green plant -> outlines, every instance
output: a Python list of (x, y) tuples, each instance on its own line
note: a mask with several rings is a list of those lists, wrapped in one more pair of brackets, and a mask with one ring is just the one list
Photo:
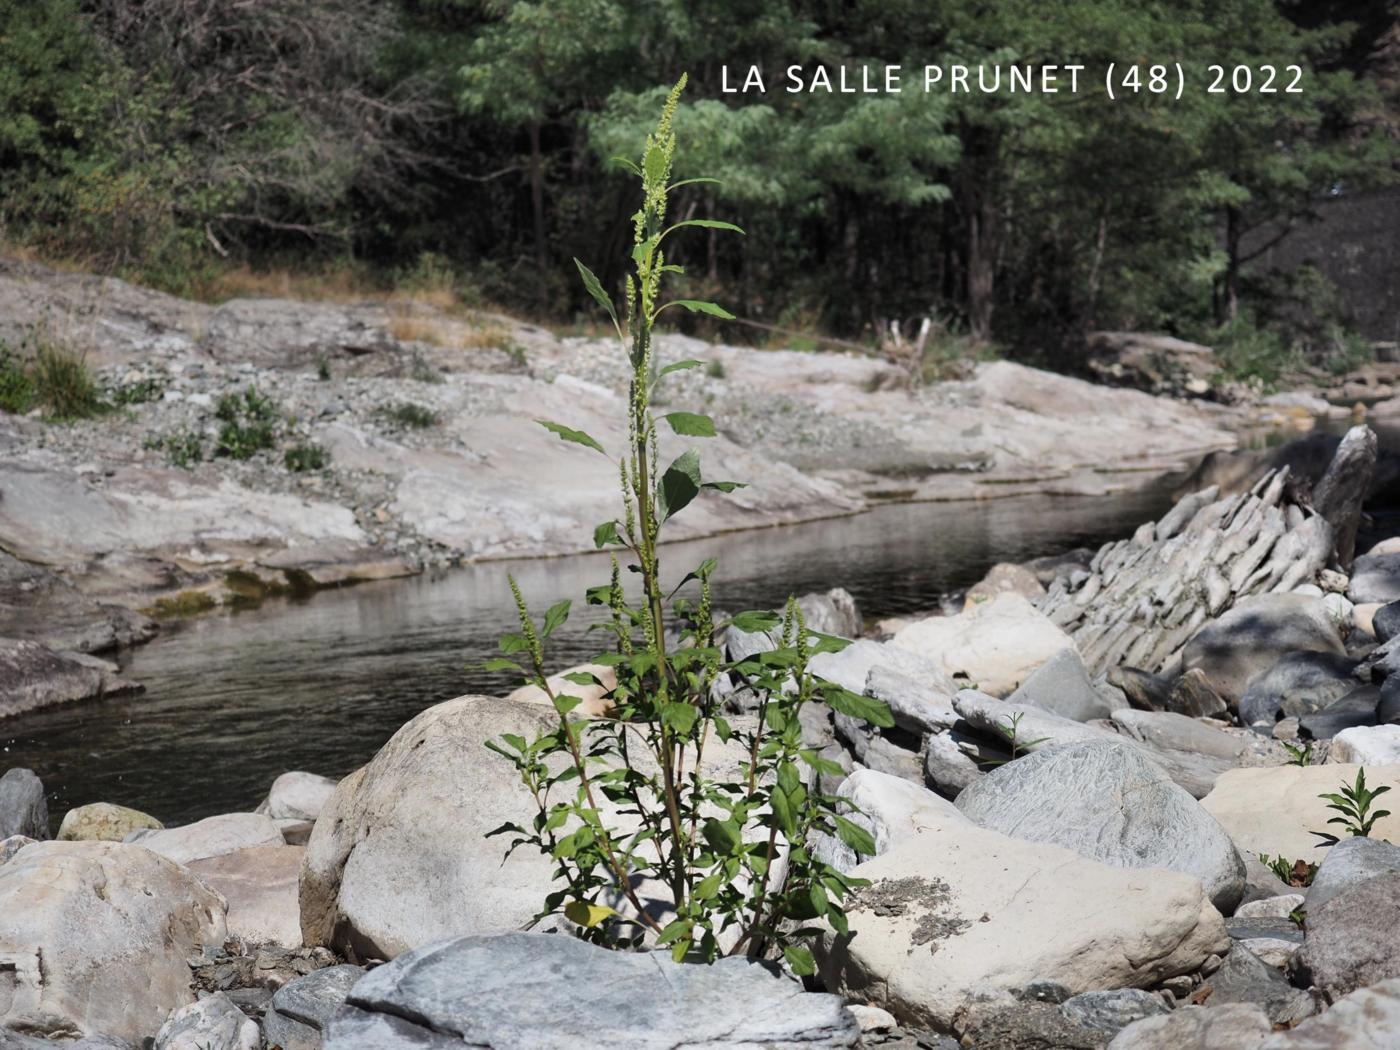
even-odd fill
[(0, 410), (12, 414), (21, 414), (30, 410), (34, 405), (36, 394), (34, 382), (22, 360), (5, 345), (0, 342)]
[[(819, 933), (816, 919), (848, 932), (842, 903), (850, 890), (863, 884), (815, 858), (807, 844), (812, 835), (830, 833), (863, 855), (875, 849), (870, 833), (838, 812), (838, 799), (820, 792), (818, 775), (838, 768), (804, 744), (799, 714), (806, 704), (824, 701), (837, 711), (887, 727), (894, 723), (887, 706), (819, 679), (807, 667), (812, 654), (842, 649), (846, 642), (808, 631), (797, 603), (789, 598), (784, 614), (748, 612), (716, 625), (711, 605), (712, 558), (697, 567), (673, 591), (663, 587), (658, 551), (662, 526), (707, 489), (732, 490), (736, 483), (703, 481), (698, 451), (691, 447), (662, 470), (657, 455), (659, 421), (681, 437), (710, 438), (716, 431), (709, 417), (683, 411), (655, 417), (650, 399), (655, 378), (704, 363), (685, 360), (652, 373), (652, 330), (658, 314), (672, 306), (721, 318), (731, 316), (712, 302), (660, 299), (664, 279), (679, 269), (664, 258), (665, 238), (682, 227), (737, 230), (714, 219), (665, 224), (675, 139), (671, 122), (685, 78), (672, 91), (639, 165), (627, 165), (642, 180), (643, 204), (634, 217), (633, 275), (628, 275), (622, 318), (594, 273), (576, 259), (585, 287), (609, 316), (631, 366), (626, 449), (615, 463), (622, 491), (622, 515), (595, 528), (595, 546), (625, 553), (642, 591), (634, 604), (624, 592), (617, 553), (613, 553), (611, 580), (586, 592), (589, 603), (606, 608), (613, 649), (595, 659), (614, 668), (617, 684), (606, 692), (612, 717), (586, 720), (570, 717), (581, 698), (554, 689), (546, 676), (543, 643), (568, 619), (571, 602), (557, 602), (537, 625), (512, 578), (521, 631), (501, 638), (502, 657), (487, 666), (520, 673), (549, 697), (559, 717), (555, 727), (532, 740), (508, 734), (486, 746), (514, 764), (539, 809), (529, 829), (510, 823), (492, 833), (514, 835), (507, 854), (528, 845), (553, 858), (558, 889), (546, 896), (539, 918), (562, 912), (591, 941), (618, 946), (638, 945), (650, 937), (677, 958), (780, 952), (797, 974), (815, 972), (807, 940)], [(739, 676), (758, 698), (756, 721), (729, 721), (710, 690), (720, 673)], [(767, 632), (775, 648), (739, 661), (724, 661), (720, 631)], [(703, 761), (714, 739), (744, 755), (736, 775), (718, 780)], [(670, 921), (644, 908), (634, 888), (644, 878), (662, 887)], [(597, 439), (563, 424), (539, 421), (562, 439), (607, 457)], [(601, 684), (592, 673), (575, 672), (566, 680), (581, 687)], [(678, 646), (669, 640), (667, 603), (680, 627)], [(685, 584), (693, 584), (699, 597), (675, 597)]]
[(1010, 755), (1008, 759), (1002, 760), (990, 760), (981, 764), (992, 767), (1003, 765), (1016, 759), (1020, 750), (1032, 748), (1049, 739), (1048, 737), (1036, 738), (1029, 740), (1021, 740), (1019, 734), (1020, 725), (1026, 712), (1016, 712), (997, 724), (996, 729), (1010, 745)]
[(40, 339), (31, 368), (36, 400), (46, 408), (46, 417), (55, 421), (67, 421), (91, 418), (101, 412), (105, 406), (99, 396), (97, 387), (87, 367), (84, 355), (63, 349)]
[(229, 393), (220, 398), (215, 415), (221, 422), (214, 453), (218, 457), (246, 460), (258, 452), (273, 448), (276, 443), (277, 408), (271, 400), (257, 391), (256, 387), (250, 386), (241, 394)]
[(1289, 757), (1288, 765), (1303, 767), (1311, 766), (1313, 760), (1313, 745), (1310, 741), (1297, 745), (1284, 741), (1283, 746)]
[(204, 457), (203, 437), (197, 432), (183, 429), (172, 432), (161, 437), (153, 437), (146, 440), (145, 447), (152, 449), (164, 449), (171, 465), (187, 470), (194, 464), (202, 461)]
[(328, 357), (324, 352), (318, 354), (316, 358), (316, 373), (318, 381), (325, 382), (330, 381), (332, 377), (330, 362)]
[(326, 449), (319, 445), (307, 443), (289, 446), (284, 452), (284, 465), (290, 471), (297, 473), (322, 470), (329, 464), (330, 458)]
[(420, 352), (414, 350), (411, 360), (410, 378), (416, 381), (431, 384), (443, 384), (445, 380), (441, 372), (427, 361)]
[(1259, 860), (1274, 873), (1279, 880), (1290, 886), (1299, 887), (1310, 886), (1316, 873), (1317, 865), (1300, 859), (1289, 862), (1282, 854), (1272, 858), (1266, 853), (1257, 853)]
[[(1389, 791), (1390, 785), (1382, 785), (1374, 789), (1367, 789), (1364, 766), (1358, 770), (1355, 782), (1350, 785), (1343, 783), (1339, 793), (1321, 793), (1318, 797), (1329, 802), (1328, 808), (1336, 811), (1341, 815), (1329, 819), (1327, 823), (1341, 825), (1348, 836), (1369, 837), (1376, 821), (1391, 814), (1388, 810), (1371, 810), (1371, 806), (1377, 797)], [(1313, 835), (1322, 839), (1325, 844), (1334, 845), (1339, 841), (1339, 837), (1330, 833), (1313, 831)]]
[(112, 403), (118, 405), (129, 405), (146, 403), (160, 399), (165, 391), (166, 385), (164, 381), (155, 377), (149, 377), (144, 379), (122, 384), (112, 389), (110, 395)]
[(435, 411), (427, 407), (412, 402), (401, 402), (384, 410), (383, 415), (391, 422), (404, 428), (425, 429), (438, 423), (439, 417)]
[(724, 362), (716, 358), (709, 361), (706, 366), (705, 373), (709, 378), (722, 379), (726, 377), (727, 373)]

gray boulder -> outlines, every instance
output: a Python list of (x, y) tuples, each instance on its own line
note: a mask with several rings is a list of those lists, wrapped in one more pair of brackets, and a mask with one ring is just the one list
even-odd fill
[(1373, 685), (1360, 685), (1341, 698), (1322, 710), (1299, 717), (1299, 732), (1301, 736), (1317, 740), (1328, 740), (1347, 729), (1358, 727), (1376, 725), (1378, 720), (1378, 708), (1381, 698), (1380, 688)]
[(275, 992), (263, 1021), (263, 1033), (266, 1042), (283, 1050), (320, 1050), (326, 1025), (337, 1010), (343, 1005), (351, 987), (365, 972), (363, 967), (345, 964), (323, 968), (290, 981)]
[(948, 798), (953, 798), (983, 775), (976, 761), (959, 746), (959, 734), (953, 730), (929, 735), (925, 738), (924, 761), (925, 782), (931, 789)]
[(228, 996), (221, 992), (216, 993), (174, 1010), (156, 1035), (153, 1050), (258, 1050), (262, 1043), (258, 1024), (246, 1016)]
[(1274, 1024), (1295, 1024), (1316, 1012), (1316, 1004), (1306, 992), (1292, 986), (1280, 971), (1262, 961), (1244, 945), (1235, 945), (1226, 956), (1221, 966), (1206, 982), (1207, 994), (1204, 990), (1197, 997), (1212, 1009), (1232, 1003), (1252, 1003), (1258, 1005)]
[(1147, 754), (1170, 774), (1173, 780), (1197, 799), (1209, 794), (1219, 776), (1226, 771), (1249, 763), (1245, 758), (1251, 746), (1259, 744), (1259, 738), (1253, 733), (1238, 735), (1177, 713), (1122, 709), (1113, 713), (1113, 721), (1123, 734), (1144, 749)]
[(513, 933), (495, 937), (462, 937), (422, 947), (368, 973), (352, 987), (345, 1005), (327, 1025), (325, 1050), (391, 1050), (457, 1046), (575, 1050), (584, 1047), (626, 1047), (630, 1050), (672, 1050), (680, 1046), (752, 1050), (756, 1047), (839, 1048), (859, 1046), (860, 1034), (856, 1021), (837, 996), (807, 992), (772, 966), (745, 958), (724, 958), (711, 967), (672, 963), (664, 953), (617, 953), (565, 936)]
[(1262, 862), (1257, 854), (1246, 850), (1242, 854), (1246, 868), (1246, 888), (1241, 904), (1278, 897), (1293, 892), (1292, 887), (1278, 878), (1274, 871)]
[(1085, 992), (1067, 999), (1061, 1006), (1062, 1013), (1068, 1018), (1085, 1027), (1114, 1034), (1136, 1021), (1149, 1017), (1167, 1014), (1169, 1009), (1161, 996), (1139, 989), (1126, 988)]
[(867, 695), (883, 701), (889, 706), (897, 726), (914, 733), (939, 732), (950, 728), (960, 719), (951, 702), (956, 689), (940, 689), (936, 682), (924, 677), (909, 675), (889, 667), (877, 665), (870, 670), (862, 691)]
[(876, 667), (886, 668), (923, 682), (929, 687), (949, 696), (958, 688), (937, 662), (910, 650), (868, 639), (859, 639), (838, 653), (819, 653), (811, 659), (809, 666), (812, 673), (855, 692), (861, 692), (872, 670)]
[(1131, 708), (1147, 711), (1164, 711), (1169, 709), (1172, 701), (1171, 695), (1173, 686), (1169, 680), (1142, 669), (1123, 666), (1111, 668), (1107, 675), (1107, 683), (1120, 691)]
[(1164, 1016), (1152, 1017), (1137, 1021), (1121, 1031), (1109, 1045), (1109, 1050), (1257, 1050), (1272, 1031), (1272, 1026), (1264, 1012), (1254, 1004), (1231, 1004), (1215, 1009), (1192, 1007), (1180, 1008)]
[(1307, 651), (1285, 654), (1269, 669), (1251, 681), (1238, 705), (1241, 722), (1246, 725), (1265, 723), (1271, 725), (1282, 718), (1301, 716), (1324, 709), (1354, 689), (1359, 684), (1354, 672), (1358, 661), (1343, 654)]
[(1222, 826), (1157, 765), (1128, 743), (1086, 741), (1050, 747), (991, 771), (958, 796), (956, 806), (981, 826), (1029, 841), (1054, 843), (1103, 863), (1126, 868), (1168, 868), (1198, 877), (1218, 910), (1229, 914), (1239, 902), (1245, 889), (1245, 864)]
[(1364, 554), (1354, 560), (1347, 596), (1354, 603), (1365, 603), (1378, 602), (1387, 604), (1400, 600), (1400, 553)]
[(1400, 848), (1388, 842), (1373, 838), (1347, 837), (1328, 849), (1319, 864), (1312, 883), (1306, 890), (1306, 907), (1310, 912), (1320, 908), (1339, 894), (1376, 876), (1400, 871)]
[(1400, 976), (1400, 941), (1395, 936), (1395, 930), (1400, 927), (1400, 871), (1377, 876), (1343, 890), (1317, 908), (1308, 907), (1306, 936), (1302, 947), (1293, 958), (1292, 965), (1299, 977), (1310, 981), (1331, 1003), (1357, 989)]
[(1238, 702), (1254, 678), (1270, 669), (1286, 654), (1303, 651), (1325, 652), (1345, 655), (1345, 648), (1330, 613), (1320, 598), (1295, 594), (1265, 594), (1246, 600), (1203, 627), (1187, 643), (1182, 652), (1182, 669), (1200, 668), (1226, 702)]
[(844, 638), (855, 638), (861, 632), (862, 620), (854, 598), (847, 590), (838, 587), (823, 593), (813, 593), (802, 596), (798, 601), (807, 627), (812, 631)]
[(1400, 1030), (1400, 980), (1387, 980), (1370, 987), (1353, 992), (1337, 1002), (1324, 1013), (1308, 1019), (1291, 1031), (1278, 1032), (1259, 1045), (1257, 1050), (1390, 1050), (1397, 1045), (1397, 1034)]
[(278, 776), (271, 786), (267, 797), (256, 811), (278, 820), (314, 821), (334, 790), (337, 782), (332, 779), (304, 771), (291, 771)]
[(1009, 703), (1035, 706), (1060, 716), (1080, 722), (1109, 717), (1112, 707), (1095, 689), (1077, 652), (1071, 648), (1057, 653), (1038, 668), (1008, 698)]
[(1400, 601), (1393, 601), (1376, 610), (1372, 617), (1372, 630), (1377, 642), (1386, 643), (1400, 634)]
[(0, 778), (0, 839), (20, 834), (34, 839), (47, 839), (49, 835), (49, 816), (44, 788), (39, 778), (30, 770), (16, 767), (8, 770)]

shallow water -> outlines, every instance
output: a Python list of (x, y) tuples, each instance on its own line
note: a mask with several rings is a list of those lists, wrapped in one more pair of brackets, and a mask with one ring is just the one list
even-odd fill
[[(559, 596), (575, 598), (575, 616), (553, 641), (550, 657), (560, 668), (593, 653), (602, 636), (586, 632), (585, 586), (607, 581), (607, 557), (587, 555), (568, 558), (489, 563), (456, 569), (438, 576), (380, 582), (317, 594), (306, 601), (271, 601), (256, 609), (207, 615), (174, 628), (130, 654), (126, 673), (147, 686), (145, 694), (50, 710), (0, 723), (0, 766), (32, 767), (48, 786), (54, 822), (72, 806), (102, 799), (139, 808), (173, 824), (257, 805), (274, 776), (293, 768), (341, 777), (366, 761), (401, 725), (427, 706), (466, 692), (504, 693), (514, 683), (470, 667), (495, 654), (496, 640), (515, 620), (506, 578), (512, 571), (538, 614)], [(864, 616), (877, 617), (929, 609), (941, 592), (974, 583), (995, 561), (1018, 561), (1124, 536), (1167, 509), (1170, 484), (1104, 498), (1022, 497), (977, 503), (887, 505), (856, 516), (666, 546), (662, 562), (681, 574), (709, 555), (719, 558), (715, 604), (733, 610), (778, 605), (788, 595), (843, 586), (853, 593)]]

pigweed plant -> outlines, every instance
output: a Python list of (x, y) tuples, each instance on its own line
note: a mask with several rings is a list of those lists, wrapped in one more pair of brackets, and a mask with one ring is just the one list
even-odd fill
[[(652, 335), (656, 317), (671, 306), (724, 318), (732, 316), (713, 303), (681, 299), (661, 302), (663, 282), (682, 268), (665, 260), (667, 237), (686, 227), (741, 231), (715, 219), (665, 223), (676, 141), (671, 125), (684, 78), (671, 93), (639, 165), (627, 163), (643, 187), (621, 316), (594, 273), (577, 262), (586, 290), (608, 314), (631, 367), (627, 448), (616, 461), (623, 513), (594, 530), (595, 546), (614, 549), (610, 582), (588, 589), (587, 602), (609, 610), (599, 628), (610, 634), (610, 650), (595, 659), (615, 671), (616, 685), (581, 671), (564, 676), (573, 685), (607, 688), (608, 717), (572, 718), (581, 697), (553, 688), (545, 673), (544, 642), (569, 617), (570, 601), (555, 603), (537, 625), (512, 579), (521, 631), (501, 638), (502, 657), (487, 667), (518, 672), (550, 697), (558, 723), (532, 740), (508, 734), (486, 746), (514, 764), (539, 809), (529, 829), (509, 823), (490, 833), (513, 835), (508, 852), (531, 846), (553, 859), (556, 890), (547, 895), (537, 920), (562, 913), (582, 938), (614, 947), (668, 946), (674, 958), (712, 961), (724, 954), (783, 955), (795, 972), (808, 975), (816, 968), (807, 943), (823, 918), (840, 933), (848, 931), (842, 900), (864, 881), (848, 877), (814, 856), (808, 844), (816, 834), (834, 835), (860, 854), (874, 854), (874, 842), (863, 828), (837, 813), (837, 799), (818, 790), (819, 774), (840, 771), (803, 743), (799, 711), (815, 702), (884, 727), (894, 724), (886, 706), (815, 677), (807, 666), (812, 655), (844, 648), (844, 641), (808, 631), (796, 602), (789, 600), (783, 613), (747, 612), (717, 624), (711, 604), (712, 558), (695, 568), (669, 594), (663, 587), (658, 551), (661, 528), (706, 489), (732, 491), (736, 483), (702, 480), (699, 453), (692, 447), (662, 469), (658, 455), (658, 419), (651, 411), (654, 384), (670, 372), (704, 365), (688, 360), (654, 370)], [(757, 719), (726, 719), (710, 687), (722, 673), (740, 676), (758, 696)], [(726, 660), (719, 639), (727, 627), (776, 636), (776, 649), (740, 660)], [(710, 417), (678, 411), (659, 417), (675, 434), (696, 439), (715, 435)], [(607, 457), (605, 448), (588, 434), (554, 422), (539, 421), (558, 437)], [(619, 553), (640, 581), (640, 598), (633, 603), (624, 592)], [(737, 759), (714, 776), (704, 759), (721, 747)], [(668, 633), (668, 605), (678, 632), (678, 643)], [(675, 597), (689, 583), (699, 598)]]
[[(1372, 805), (1377, 798), (1390, 790), (1390, 785), (1382, 785), (1373, 789), (1367, 788), (1364, 766), (1358, 772), (1353, 784), (1342, 783), (1339, 793), (1322, 793), (1318, 797), (1328, 802), (1327, 808), (1336, 811), (1341, 815), (1329, 819), (1327, 823), (1341, 825), (1348, 836), (1369, 837), (1376, 821), (1391, 814), (1389, 810), (1373, 809)], [(1327, 832), (1314, 831), (1309, 833), (1319, 838), (1328, 846), (1337, 844), (1340, 840), (1338, 836)]]

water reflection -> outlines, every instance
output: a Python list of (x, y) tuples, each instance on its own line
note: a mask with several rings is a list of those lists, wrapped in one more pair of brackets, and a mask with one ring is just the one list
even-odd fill
[[(259, 609), (199, 618), (131, 654), (128, 673), (149, 687), (144, 695), (52, 710), (0, 723), (1, 767), (21, 764), (37, 771), (51, 792), (50, 809), (56, 819), (72, 806), (101, 799), (136, 806), (172, 824), (257, 804), (276, 774), (294, 768), (342, 776), (367, 760), (402, 723), (435, 702), (469, 691), (501, 692), (505, 680), (470, 667), (495, 653), (496, 638), (514, 624), (505, 574), (512, 571), (538, 611), (560, 596), (576, 598), (576, 613), (551, 652), (561, 666), (591, 654), (599, 636), (584, 631), (590, 617), (580, 598), (586, 586), (607, 580), (607, 557), (591, 556), (469, 566), (435, 578), (375, 583), (318, 595), (305, 603), (272, 602)], [(715, 601), (724, 608), (771, 607), (790, 594), (846, 586), (869, 617), (928, 609), (940, 592), (973, 582), (995, 561), (1020, 560), (1121, 536), (1166, 509), (1168, 484), (1150, 490), (1100, 499), (1032, 497), (977, 503), (893, 505), (848, 518), (668, 546), (662, 559), (680, 574), (709, 555), (720, 559)]]

